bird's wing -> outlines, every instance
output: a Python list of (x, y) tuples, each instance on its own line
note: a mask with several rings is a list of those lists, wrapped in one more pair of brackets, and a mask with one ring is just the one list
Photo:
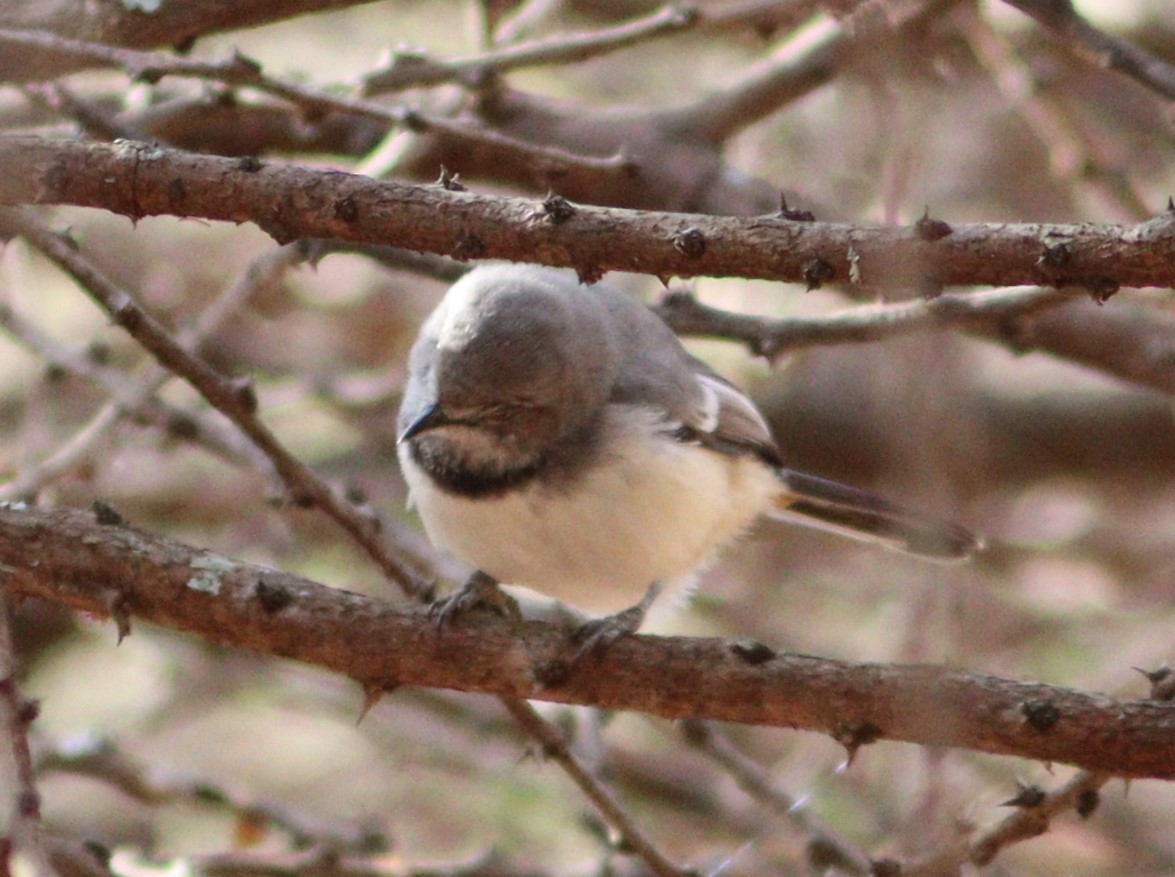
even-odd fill
[(705, 444), (729, 453), (753, 453), (775, 466), (781, 465), (780, 451), (765, 420), (751, 400), (738, 389), (707, 369), (695, 372), (699, 403), (684, 420), (684, 425), (694, 433), (693, 437)]

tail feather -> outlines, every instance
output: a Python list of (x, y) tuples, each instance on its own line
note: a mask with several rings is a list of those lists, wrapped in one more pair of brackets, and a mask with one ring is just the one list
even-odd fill
[(786, 489), (780, 493), (773, 516), (829, 531), (928, 559), (948, 562), (965, 560), (984, 548), (983, 538), (965, 528), (952, 523), (939, 521), (907, 510), (869, 492), (791, 470), (781, 469), (778, 474)]

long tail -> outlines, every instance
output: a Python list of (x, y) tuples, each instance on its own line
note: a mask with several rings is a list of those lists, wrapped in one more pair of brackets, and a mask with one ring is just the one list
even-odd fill
[(965, 560), (984, 548), (983, 538), (965, 528), (948, 522), (943, 522), (906, 510), (872, 493), (787, 469), (780, 469), (779, 476), (786, 489), (781, 492), (772, 516), (821, 529), (936, 561), (952, 562)]

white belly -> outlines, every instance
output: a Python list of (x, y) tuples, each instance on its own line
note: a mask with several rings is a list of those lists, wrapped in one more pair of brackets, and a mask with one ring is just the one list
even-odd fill
[(743, 531), (769, 504), (781, 486), (772, 471), (753, 458), (725, 456), (701, 447), (659, 438), (654, 444), (649, 435), (658, 425), (650, 415), (625, 428), (611, 424), (613, 454), (600, 460), (585, 478), (550, 489), (534, 483), (500, 497), (467, 499), (437, 490), (401, 447), (400, 457), (412, 501), (421, 515), (428, 536), (436, 544), (503, 583), (521, 585), (556, 598), (589, 614), (609, 614), (636, 604), (652, 582), (659, 581), (670, 589), (691, 584), (695, 573), (713, 558), (717, 548)]

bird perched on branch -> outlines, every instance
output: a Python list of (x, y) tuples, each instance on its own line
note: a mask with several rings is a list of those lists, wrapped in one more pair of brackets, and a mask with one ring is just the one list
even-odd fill
[(410, 355), (408, 381), (399, 417), (399, 459), (429, 539), (480, 571), (446, 609), (492, 596), (498, 582), (524, 586), (598, 618), (582, 628), (583, 654), (637, 629), (660, 591), (685, 592), (722, 547), (762, 516), (806, 524), (933, 560), (964, 560), (982, 546), (969, 530), (906, 510), (876, 495), (787, 468), (764, 420), (749, 398), (688, 353), (670, 329), (648, 309), (608, 284), (581, 285), (571, 272), (527, 265), (493, 264), (475, 268), (455, 283), (423, 327)]

